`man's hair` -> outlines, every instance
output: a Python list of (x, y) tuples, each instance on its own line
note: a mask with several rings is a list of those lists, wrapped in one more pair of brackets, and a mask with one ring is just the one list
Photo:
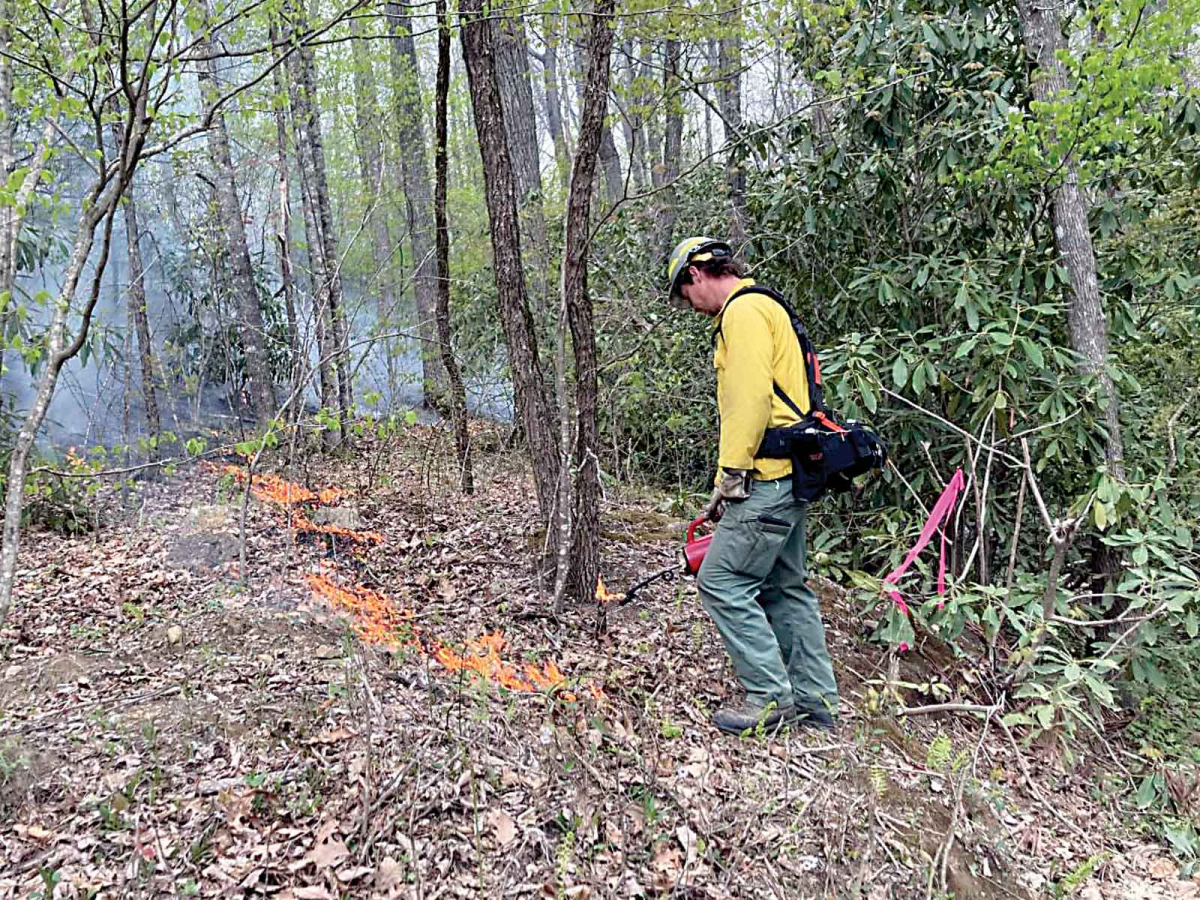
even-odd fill
[(676, 286), (677, 290), (683, 286), (694, 283), (689, 270), (690, 266), (694, 266), (701, 270), (711, 277), (720, 277), (728, 275), (738, 278), (744, 277), (744, 269), (736, 259), (729, 257), (693, 262), (685, 266), (679, 274)]

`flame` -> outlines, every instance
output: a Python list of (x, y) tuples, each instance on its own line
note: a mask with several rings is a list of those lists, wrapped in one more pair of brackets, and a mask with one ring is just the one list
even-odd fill
[[(271, 473), (255, 474), (251, 481), (251, 493), (258, 500), (282, 506), (314, 502), (333, 504), (342, 498), (343, 492), (335, 488), (327, 488), (318, 493), (302, 486), (285, 480)], [(236, 465), (227, 465), (222, 468), (222, 472), (233, 477), (243, 484), (247, 478), (246, 470)]]
[[(335, 608), (351, 613), (355, 633), (366, 642), (396, 647), (405, 644), (426, 653), (420, 630), (410, 625), (413, 615), (411, 611), (397, 607), (387, 595), (370, 589), (342, 587), (323, 574), (307, 574), (305, 578), (315, 595), (326, 600)], [(513, 691), (524, 692), (550, 691), (566, 683), (566, 677), (552, 659), (539, 666), (528, 662), (520, 671), (501, 656), (508, 646), (502, 632), (496, 631), (466, 641), (461, 655), (449, 647), (435, 641), (430, 656), (450, 672), (471, 672)], [(564, 692), (560, 695), (570, 703), (577, 699), (573, 693)], [(401, 636), (406, 629), (409, 636), (405, 641)]]
[(606, 588), (604, 584), (603, 579), (598, 577), (595, 598), (599, 604), (604, 605), (621, 600), (625, 595), (622, 593), (610, 593)]
[[(323, 505), (335, 505), (344, 498), (345, 492), (339, 488), (328, 487), (315, 491), (285, 480), (271, 473), (254, 474), (251, 484), (251, 494), (258, 500), (285, 508), (311, 503)], [(373, 531), (355, 531), (331, 524), (318, 525), (297, 509), (292, 516), (292, 526), (295, 531), (322, 534), (346, 538), (358, 544), (381, 544), (386, 540), (383, 534)], [(219, 470), (244, 484), (247, 477), (245, 469), (234, 465), (228, 465)]]
[[(553, 659), (540, 664), (526, 663), (520, 667), (503, 658), (508, 645), (501, 631), (490, 632), (466, 641), (460, 653), (436, 640), (428, 641), (412, 623), (413, 611), (397, 606), (386, 594), (365, 587), (343, 587), (324, 574), (310, 573), (304, 577), (315, 596), (327, 602), (335, 609), (349, 613), (355, 633), (365, 642), (395, 647), (406, 645), (430, 656), (450, 672), (468, 672), (516, 692), (553, 691), (565, 685), (567, 678)], [(346, 495), (341, 489), (330, 487), (314, 491), (270, 473), (262, 473), (250, 479), (250, 492), (257, 500), (290, 510), (293, 530), (347, 538), (359, 544), (379, 544), (385, 542), (385, 535), (374, 531), (355, 531), (331, 524), (318, 525), (297, 507), (302, 504), (334, 505)], [(209, 467), (245, 483), (248, 477), (245, 469), (235, 465)], [(607, 593), (601, 579), (596, 590), (597, 601), (605, 603), (620, 599), (623, 595)], [(590, 694), (598, 703), (605, 700), (602, 690), (594, 684), (587, 684)], [(578, 700), (574, 693), (563, 690), (558, 695), (569, 703)]]
[(298, 532), (306, 532), (323, 534), (347, 538), (356, 543), (362, 544), (366, 543), (380, 544), (385, 541), (384, 535), (374, 531), (355, 531), (331, 524), (325, 524), (319, 525), (313, 522), (306, 516), (299, 512), (294, 512), (292, 519), (293, 529)]
[(385, 594), (366, 588), (343, 588), (325, 576), (318, 574), (307, 574), (306, 579), (316, 595), (325, 599), (335, 608), (350, 612), (353, 617), (355, 631), (365, 642), (398, 646), (402, 643), (398, 632), (412, 617), (412, 611), (396, 607)]
[[(565, 682), (566, 678), (553, 660), (545, 662), (540, 668), (532, 663), (525, 665), (521, 673), (500, 656), (506, 645), (502, 632), (492, 632), (467, 641), (462, 655), (444, 646), (437, 647), (433, 654), (434, 658), (451, 672), (472, 671), (495, 683), (514, 691), (529, 692), (540, 690), (551, 690)], [(565, 698), (574, 699), (573, 695), (564, 694)]]

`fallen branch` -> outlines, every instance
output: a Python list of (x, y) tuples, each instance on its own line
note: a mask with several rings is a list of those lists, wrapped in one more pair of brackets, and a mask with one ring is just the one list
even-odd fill
[(895, 712), (896, 716), (908, 716), (946, 712), (966, 712), (992, 715), (1001, 710), (1002, 704), (998, 703), (992, 706), (964, 703), (956, 703), (952, 702), (900, 709)]
[(1037, 787), (1029, 772), (1028, 768), (1010, 727), (1001, 718), (998, 721), (1009, 740), (1024, 778), (1025, 784), (1034, 798), (1064, 826), (1078, 837), (1083, 840), (1090, 850), (1093, 845), (1087, 834), (1077, 826), (1066, 819), (1055, 806), (1047, 802)]

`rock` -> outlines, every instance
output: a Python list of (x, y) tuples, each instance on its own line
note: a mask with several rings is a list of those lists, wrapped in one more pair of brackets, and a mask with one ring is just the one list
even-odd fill
[(238, 528), (238, 508), (230, 504), (202, 505), (189, 510), (180, 530), (170, 539), (167, 557), (171, 565), (193, 571), (215, 571), (222, 566), (237, 560), (239, 553)]
[(317, 525), (332, 525), (344, 529), (358, 531), (364, 528), (363, 522), (356, 509), (349, 505), (334, 507), (322, 507), (315, 511), (311, 517), (312, 522)]

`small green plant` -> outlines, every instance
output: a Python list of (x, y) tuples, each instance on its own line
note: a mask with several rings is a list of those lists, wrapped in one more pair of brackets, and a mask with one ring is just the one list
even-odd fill
[(61, 869), (51, 869), (43, 867), (39, 869), (39, 874), (42, 880), (44, 891), (40, 896), (45, 900), (49, 900), (53, 897), (55, 889), (61, 880)]
[(1098, 866), (1107, 860), (1112, 855), (1107, 851), (1095, 854), (1069, 874), (1059, 879), (1055, 886), (1055, 897), (1060, 898), (1072, 896), (1092, 875)]

